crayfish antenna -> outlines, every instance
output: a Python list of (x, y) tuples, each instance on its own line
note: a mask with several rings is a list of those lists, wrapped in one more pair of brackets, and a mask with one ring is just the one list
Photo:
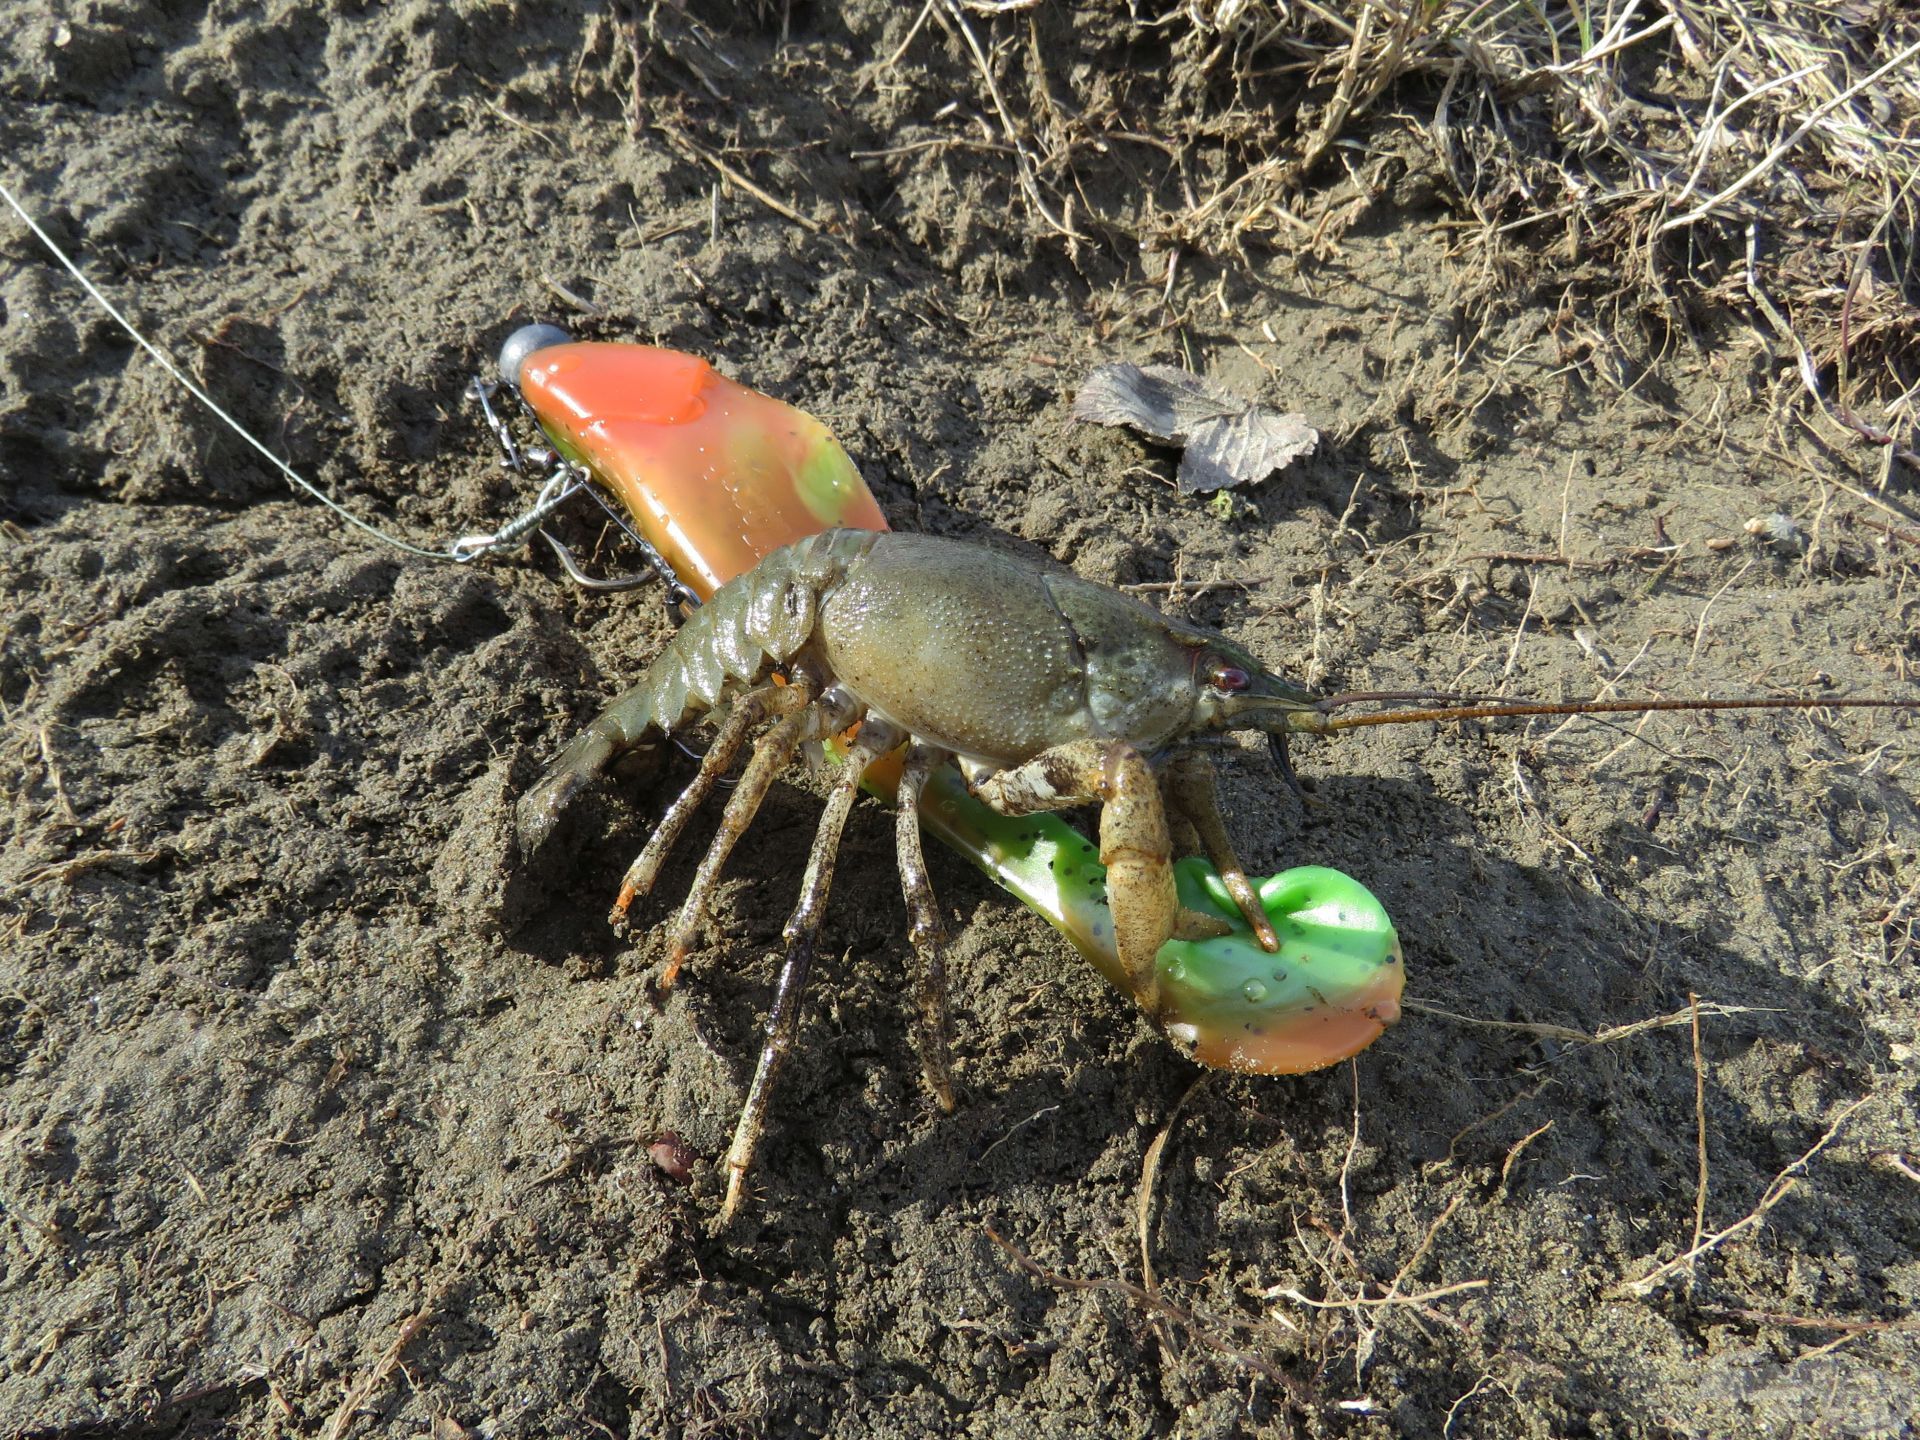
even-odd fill
[(1313, 708), (1323, 714), (1355, 704), (1424, 702), (1446, 705), (1526, 703), (1526, 697), (1515, 697), (1492, 693), (1473, 693), (1420, 689), (1357, 691), (1344, 692), (1322, 697)]
[(1900, 710), (1920, 709), (1920, 700), (1875, 697), (1740, 697), (1722, 700), (1645, 698), (1624, 700), (1471, 704), (1450, 708), (1426, 708), (1337, 717), (1315, 712), (1315, 723), (1301, 727), (1319, 735), (1372, 726), (1461, 720), (1665, 712), (1708, 712), (1742, 710), (1887, 709)]

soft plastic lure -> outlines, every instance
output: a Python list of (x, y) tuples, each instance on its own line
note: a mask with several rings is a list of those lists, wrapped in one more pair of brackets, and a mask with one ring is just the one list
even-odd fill
[[(552, 327), (530, 327), (514, 336), (502, 352), (503, 378), (517, 387), (557, 452), (617, 499), (641, 534), (689, 590), (703, 599), (772, 552), (826, 528), (887, 529), (885, 518), (853, 463), (826, 427), (805, 413), (731, 381), (696, 356), (647, 346), (569, 342)], [(1169, 940), (1157, 954), (1158, 1018), (1167, 1036), (1200, 1063), (1248, 1073), (1297, 1073), (1325, 1067), (1360, 1051), (1396, 1019), (1405, 975), (1397, 936), (1380, 902), (1351, 877), (1323, 867), (1300, 867), (1253, 883), (1280, 946), (1275, 952), (1261, 947), (1217, 872), (1202, 860), (1185, 860), (1175, 871), (1182, 906), (1217, 918), (1228, 933), (1204, 940)], [(976, 801), (951, 767), (944, 767), (921, 792), (920, 822), (1055, 925), (1123, 993), (1142, 998), (1120, 960), (1096, 847), (1051, 813), (1009, 818)], [(889, 792), (892, 777), (875, 767), (868, 780)]]

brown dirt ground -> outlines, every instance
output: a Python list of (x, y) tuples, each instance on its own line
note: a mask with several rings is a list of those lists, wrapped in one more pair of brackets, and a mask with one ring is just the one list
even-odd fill
[[(1299, 754), (1323, 805), (1302, 818), (1260, 761), (1239, 769), (1229, 818), (1260, 870), (1317, 861), (1362, 878), (1397, 917), (1417, 1000), (1457, 1015), (1597, 1031), (1700, 1004), (1708, 1233), (1736, 1223), (1843, 1116), (1762, 1223), (1642, 1295), (1621, 1287), (1692, 1244), (1699, 1187), (1695, 1050), (1685, 1021), (1597, 1045), (1417, 1012), (1351, 1066), (1296, 1080), (1200, 1075), (1151, 1032), (1040, 922), (946, 855), (934, 874), (952, 928), (963, 1109), (944, 1119), (923, 1098), (899, 996), (910, 961), (885, 815), (864, 806), (850, 830), (820, 979), (745, 1226), (719, 1241), (706, 1228), (816, 801), (784, 788), (736, 861), (711, 945), (663, 1008), (645, 987), (658, 942), (608, 930), (607, 899), (657, 800), (610, 795), (574, 883), (537, 901), (510, 898), (509, 807), (569, 733), (662, 642), (658, 600), (584, 598), (537, 555), (466, 569), (407, 559), (340, 528), (237, 447), (10, 225), (0, 241), (0, 566), (6, 823), (0, 895), (0, 1434), (569, 1435), (1911, 1435), (1920, 1405), (1920, 1111), (1911, 722), (1853, 713), (1376, 732)], [(1782, 360), (1733, 327), (1674, 342), (1620, 330), (1548, 252), (1489, 265), (1455, 227), (1443, 188), (1381, 130), (1364, 190), (1331, 163), (1308, 203), (1353, 222), (1336, 243), (1179, 267), (1110, 236), (1070, 247), (1031, 218), (962, 50), (929, 24), (890, 68), (918, 6), (773, 7), (729, 21), (660, 6), (639, 49), (590, 5), (19, 3), (0, 68), (5, 173), (97, 276), (254, 429), (361, 513), (431, 543), (502, 520), (520, 503), (459, 392), (511, 328), (533, 317), (699, 352), (835, 427), (897, 525), (1045, 551), (1104, 582), (1220, 581), (1173, 603), (1327, 689), (1434, 684), (1577, 696), (1608, 680), (1575, 627), (1643, 692), (1900, 691), (1920, 659), (1913, 548), (1873, 528), (1875, 463), (1767, 412)], [(1175, 494), (1170, 454), (1065, 418), (1078, 377), (1109, 358), (1179, 361), (1310, 415), (1329, 438), (1318, 458), (1218, 511)], [(1178, 72), (1164, 32), (1041, 11), (1034, 30), (1064, 83)], [(1119, 142), (1080, 165), (1092, 187), (1165, 181), (1159, 152)], [(1147, 1149), (1171, 1125), (1145, 1228), (1159, 1300), (1144, 1299), (1138, 1208)], [(1815, 539), (1805, 557), (1766, 549), (1742, 525), (1779, 509)], [(650, 1164), (647, 1143), (672, 1128), (702, 1157), (690, 1189)], [(1601, 332), (1656, 362), (1623, 374), (1582, 339)], [(726, 184), (688, 136), (807, 221)]]

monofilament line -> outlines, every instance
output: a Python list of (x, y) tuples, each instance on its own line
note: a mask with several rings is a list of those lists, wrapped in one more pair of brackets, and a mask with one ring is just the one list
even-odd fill
[(384, 531), (348, 511), (265, 446), (140, 331), (81, 270), (5, 185), (0, 183), (0, 195), (50, 253), (112, 321), (119, 325), (165, 372), (297, 487), (306, 492), (350, 525), (381, 542), (414, 556), (437, 560), (459, 560), (472, 557), (457, 555), (453, 550), (421, 547)]

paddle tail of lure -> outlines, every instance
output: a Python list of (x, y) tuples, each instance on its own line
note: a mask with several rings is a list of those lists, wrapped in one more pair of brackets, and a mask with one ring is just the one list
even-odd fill
[[(1252, 883), (1281, 944), (1276, 954), (1259, 946), (1216, 870), (1205, 860), (1189, 857), (1175, 863), (1181, 905), (1224, 921), (1230, 933), (1199, 941), (1169, 940), (1155, 956), (1160, 995), (1154, 1017), (1167, 1037), (1201, 1064), (1245, 1073), (1294, 1074), (1325, 1068), (1366, 1048), (1398, 1019), (1405, 975), (1401, 946), (1384, 906), (1359, 882), (1329, 867), (1295, 867)], [(1055, 926), (1115, 988), (1139, 1001), (1114, 946), (1112, 916), (1105, 903), (1104, 874), (1095, 845), (1052, 816), (1009, 818), (974, 800), (951, 771), (934, 775), (922, 797), (921, 818), (926, 826)]]
[[(829, 431), (813, 417), (725, 378), (697, 356), (639, 345), (571, 342), (551, 327), (528, 328), (509, 341), (501, 362), (555, 447), (610, 492), (685, 584), (703, 598), (780, 547), (827, 528), (887, 529), (885, 518), (854, 465)], [(1176, 871), (1182, 905), (1226, 920), (1232, 933), (1204, 941), (1170, 941), (1156, 956), (1160, 998), (1154, 1018), (1171, 1040), (1205, 1065), (1253, 1073), (1299, 1073), (1332, 1065), (1364, 1048), (1397, 1018), (1404, 973), (1398, 940), (1382, 906), (1357, 882), (1333, 870), (1304, 866), (1254, 883), (1283, 946), (1277, 955), (1259, 948), (1212, 866), (1189, 858)], [(1133, 995), (1116, 950), (1098, 854), (1085, 838), (1051, 813), (1011, 819), (984, 807), (950, 769), (930, 780), (921, 803), (922, 823), (1059, 929), (1116, 988)], [(897, 766), (869, 770), (869, 784), (890, 799)]]

